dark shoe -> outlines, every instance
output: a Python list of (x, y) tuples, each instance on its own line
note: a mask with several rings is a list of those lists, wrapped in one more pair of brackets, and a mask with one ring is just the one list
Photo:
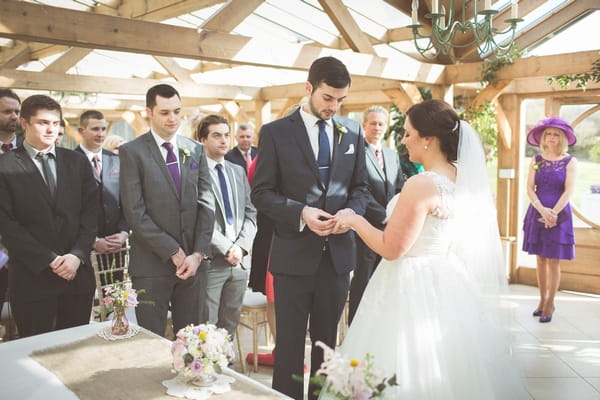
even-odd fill
[(540, 317), (542, 315), (543, 311), (542, 309), (535, 309), (537, 310), (533, 311), (532, 315), (535, 317)]

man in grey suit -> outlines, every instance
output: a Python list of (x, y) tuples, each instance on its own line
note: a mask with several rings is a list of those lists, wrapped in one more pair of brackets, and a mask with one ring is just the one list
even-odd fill
[[(370, 197), (364, 216), (371, 224), (379, 229), (383, 229), (386, 215), (386, 205), (393, 196), (400, 191), (404, 183), (404, 179), (400, 165), (398, 154), (394, 150), (382, 145), (383, 136), (387, 129), (389, 117), (387, 110), (380, 106), (371, 106), (365, 111), (362, 125), (365, 136), (365, 153)], [(371, 250), (361, 239), (357, 236), (357, 263), (350, 286), (349, 303), (349, 320), (352, 321), (369, 280), (381, 260), (380, 256)]]
[[(115, 253), (123, 247), (128, 237), (128, 227), (120, 204), (119, 185), (120, 163), (117, 155), (102, 148), (106, 136), (108, 124), (101, 112), (96, 110), (88, 110), (81, 114), (78, 130), (83, 141), (74, 149), (86, 156), (91, 166), (98, 189), (99, 195), (98, 232), (93, 248), (97, 253), (106, 254)], [(112, 276), (107, 278), (102, 274), (102, 284), (123, 280), (123, 272), (119, 271)], [(109, 256), (109, 260), (113, 261), (120, 264), (120, 259)]]
[[(323, 352), (314, 342), (321, 341), (331, 347), (335, 346), (338, 322), (346, 301), (349, 284), (349, 274), (356, 264), (354, 233), (336, 222), (335, 217), (347, 213), (363, 214), (368, 200), (365, 165), (364, 142), (361, 126), (355, 121), (335, 115), (349, 91), (351, 79), (344, 63), (332, 57), (323, 57), (314, 61), (309, 70), (305, 90), (309, 102), (290, 115), (262, 126), (251, 199), (258, 210), (272, 219), (274, 226), (269, 268), (274, 277), (275, 305), (277, 330), (273, 388), (297, 399), (303, 399), (303, 384), (293, 379), (293, 375), (303, 376), (303, 364), (307, 324), (310, 324), (311, 352), (311, 375), (315, 375), (323, 360)], [(316, 398), (313, 393), (314, 385), (309, 385), (309, 399)]]
[(256, 232), (256, 211), (250, 200), (250, 188), (244, 170), (239, 166), (224, 159), (228, 149), (230, 130), (228, 120), (219, 115), (208, 115), (199, 122), (196, 132), (196, 138), (204, 145), (208, 160), (208, 166), (212, 180), (212, 188), (215, 199), (215, 225), (211, 242), (212, 252), (205, 293), (199, 296), (205, 300), (201, 304), (201, 321), (207, 321), (227, 330), (233, 338), (239, 323), (244, 294), (247, 284), (250, 264), (249, 255)]
[(159, 84), (149, 89), (146, 95), (147, 114), (150, 121), (151, 131), (119, 147), (121, 167), (120, 184), (121, 200), (126, 219), (132, 231), (129, 273), (135, 288), (146, 290), (139, 298), (148, 302), (137, 305), (136, 316), (139, 324), (157, 334), (164, 335), (169, 307), (172, 311), (173, 328), (175, 332), (189, 324), (198, 324), (198, 297), (200, 281), (196, 273), (202, 260), (210, 255), (210, 244), (214, 223), (214, 207), (210, 178), (203, 146), (188, 138), (176, 135), (181, 119), (181, 101), (178, 93), (171, 85)]

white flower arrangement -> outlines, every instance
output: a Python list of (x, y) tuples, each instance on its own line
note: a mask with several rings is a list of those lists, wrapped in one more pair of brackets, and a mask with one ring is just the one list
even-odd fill
[(177, 372), (187, 377), (193, 377), (220, 374), (234, 358), (234, 352), (231, 337), (225, 329), (219, 328), (211, 324), (201, 324), (196, 326), (190, 325), (177, 331), (176, 339), (172, 345), (171, 351), (173, 356), (172, 371)]
[(372, 354), (367, 353), (363, 360), (354, 359), (348, 360), (320, 341), (315, 344), (324, 350), (324, 361), (317, 372), (315, 377), (310, 379), (313, 383), (321, 387), (321, 399), (327, 399), (350, 400), (365, 400), (384, 397), (385, 392), (389, 387), (398, 385), (395, 373), (392, 377), (386, 378), (374, 366)]

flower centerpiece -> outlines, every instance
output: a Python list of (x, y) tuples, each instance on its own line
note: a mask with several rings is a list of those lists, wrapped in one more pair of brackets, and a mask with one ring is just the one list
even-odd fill
[(123, 335), (127, 333), (129, 329), (129, 323), (125, 314), (125, 307), (135, 307), (138, 305), (137, 294), (144, 292), (140, 290), (137, 292), (127, 284), (123, 282), (118, 281), (104, 288), (105, 295), (104, 300), (104, 304), (106, 308), (112, 307), (114, 312), (113, 317), (112, 329), (111, 330), (113, 335)]
[(179, 330), (176, 335), (176, 339), (172, 345), (171, 351), (173, 356), (172, 371), (177, 372), (191, 383), (201, 386), (209, 385), (217, 379), (217, 375), (234, 359), (234, 351), (231, 337), (226, 330), (207, 323), (196, 326), (189, 325)]
[(395, 373), (392, 377), (386, 378), (375, 368), (372, 354), (367, 353), (363, 360), (352, 359), (348, 360), (323, 343), (319, 341), (315, 344), (324, 350), (324, 361), (314, 377), (310, 381), (320, 387), (320, 394), (322, 399), (350, 400), (364, 400), (378, 398), (382, 397), (388, 393), (386, 391), (389, 387), (398, 385)]

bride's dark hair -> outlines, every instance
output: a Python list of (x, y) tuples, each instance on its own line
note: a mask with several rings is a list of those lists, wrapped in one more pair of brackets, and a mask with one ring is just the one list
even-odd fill
[(446, 156), (449, 162), (455, 162), (457, 159), (457, 153), (459, 138), (459, 123), (460, 119), (454, 109), (447, 103), (441, 100), (427, 100), (412, 106), (406, 111), (412, 125), (418, 132), (420, 137), (427, 137), (434, 136), (438, 138), (441, 150)]

